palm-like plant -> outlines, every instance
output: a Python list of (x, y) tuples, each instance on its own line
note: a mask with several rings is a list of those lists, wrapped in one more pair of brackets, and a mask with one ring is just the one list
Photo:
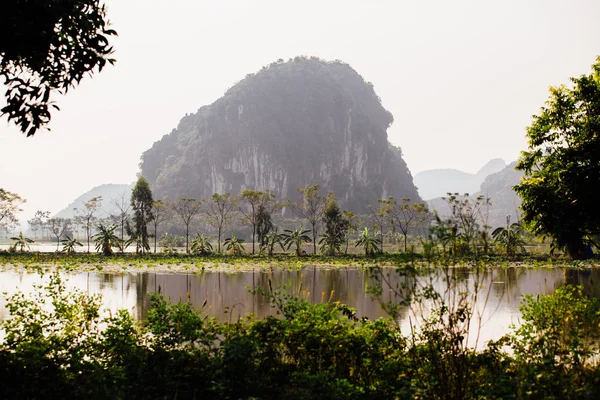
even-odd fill
[(106, 256), (110, 256), (114, 254), (113, 247), (115, 246), (119, 246), (120, 240), (114, 233), (117, 227), (118, 226), (114, 225), (108, 227), (102, 224), (97, 225), (98, 232), (91, 237), (95, 243), (95, 247), (96, 251), (100, 252)]
[(63, 246), (62, 252), (70, 254), (71, 253), (75, 253), (76, 251), (76, 246), (82, 246), (82, 243), (81, 243), (74, 238), (69, 237), (71, 236), (66, 235), (66, 236), (67, 237), (60, 242), (64, 245)]
[(10, 239), (16, 241), (13, 245), (13, 249), (15, 250), (19, 249), (19, 251), (24, 252), (26, 248), (28, 251), (30, 248), (29, 244), (34, 242), (35, 241), (31, 239), (26, 237), (25, 238), (22, 232), (21, 231), (18, 237), (11, 237)]
[(275, 248), (278, 244), (284, 252), (286, 249), (284, 244), (285, 236), (279, 233), (275, 230), (264, 236), (263, 241), (261, 245), (261, 252), (266, 251), (269, 258), (273, 255)]
[(191, 252), (195, 254), (207, 255), (212, 253), (213, 247), (210, 242), (210, 236), (204, 235), (198, 235), (196, 232), (195, 238), (191, 244)]
[(302, 256), (302, 247), (303, 243), (311, 243), (311, 238), (307, 235), (311, 230), (303, 230), (302, 225), (299, 229), (293, 230), (284, 230), (283, 236), (286, 249), (289, 249), (293, 244), (295, 247), (296, 256)]
[(119, 238), (119, 239), (115, 244), (119, 251), (119, 252), (123, 254), (127, 248), (135, 242), (135, 239), (133, 238), (124, 239)]
[(365, 255), (368, 256), (372, 255), (380, 251), (381, 246), (381, 242), (379, 238), (370, 234), (369, 230), (366, 226), (361, 234), (355, 245), (358, 247), (363, 247), (365, 251)]
[(525, 251), (524, 231), (522, 225), (518, 222), (509, 225), (511, 219), (507, 217), (507, 226), (497, 228), (492, 232), (492, 236), (496, 242), (501, 243), (505, 247), (507, 256), (514, 256), (519, 250), (524, 253)]
[(224, 244), (225, 249), (233, 254), (238, 255), (244, 252), (244, 248), (243, 246), (244, 240), (242, 239), (236, 238), (234, 234), (232, 234), (231, 237), (225, 239)]

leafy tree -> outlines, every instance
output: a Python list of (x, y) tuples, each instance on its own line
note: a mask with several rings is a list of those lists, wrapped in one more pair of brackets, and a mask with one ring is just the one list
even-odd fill
[(210, 236), (201, 235), (195, 234), (195, 238), (192, 242), (191, 247), (191, 252), (195, 254), (207, 255), (212, 253), (213, 247), (210, 242)]
[(502, 244), (505, 248), (508, 256), (514, 256), (519, 250), (525, 252), (524, 230), (520, 222), (516, 222), (510, 225), (510, 216), (507, 216), (507, 223), (506, 227), (498, 227), (491, 233), (494, 240)]
[(370, 233), (368, 228), (365, 227), (359, 238), (356, 242), (356, 247), (363, 247), (365, 251), (365, 255), (368, 256), (373, 255), (381, 250), (381, 243), (380, 239)]
[(68, 235), (65, 236), (67, 237), (60, 242), (63, 244), (63, 249), (61, 250), (65, 253), (69, 253), (67, 254), (74, 253), (76, 250), (76, 246), (82, 246), (82, 244), (74, 238), (72, 238)]
[(328, 255), (335, 255), (335, 253), (341, 251), (341, 247), (345, 240), (348, 229), (348, 221), (344, 218), (342, 213), (337, 204), (334, 193), (328, 192), (322, 220), (325, 226), (325, 231), (319, 242), (321, 252), (322, 252)]
[(318, 233), (318, 225), (324, 213), (325, 199), (324, 197), (319, 196), (320, 187), (316, 184), (297, 189), (301, 197), (299, 201), (289, 203), (294, 213), (295, 213), (300, 217), (306, 219), (311, 224), (313, 248), (313, 254), (316, 254), (316, 250)]
[(131, 206), (133, 210), (133, 227), (130, 226), (128, 230), (129, 235), (135, 238), (139, 245), (138, 247), (138, 251), (142, 252), (150, 250), (149, 241), (149, 236), (147, 227), (148, 223), (152, 221), (152, 215), (153, 199), (151, 190), (149, 185), (145, 178), (140, 176), (137, 181), (135, 186), (132, 191), (131, 202)]
[(390, 215), (403, 236), (404, 240), (404, 252), (407, 252), (407, 238), (409, 233), (414, 229), (420, 226), (427, 218), (428, 213), (426, 204), (422, 203), (411, 202), (408, 198), (401, 198), (402, 204), (397, 204), (396, 200), (390, 197), (389, 202), (390, 207), (389, 210)]
[(108, 227), (102, 224), (97, 225), (98, 231), (93, 237), (95, 244), (96, 251), (101, 253), (106, 256), (111, 256), (114, 254), (113, 247), (118, 246), (120, 240), (114, 233), (117, 227), (118, 226), (114, 225)]
[[(239, 200), (243, 203), (245, 207), (240, 206), (239, 210), (244, 220), (252, 229), (252, 254), (255, 254), (255, 240), (259, 223), (262, 223), (264, 229), (266, 217), (270, 220), (270, 216), (276, 206), (275, 197), (273, 194), (268, 191), (264, 192), (246, 189), (242, 193), (239, 197)], [(260, 232), (264, 234), (264, 230)], [(258, 243), (262, 243), (260, 239)]]
[(88, 253), (90, 252), (90, 240), (92, 229), (97, 219), (95, 215), (97, 211), (101, 208), (102, 202), (102, 197), (98, 196), (91, 199), (84, 203), (84, 209), (79, 209), (75, 208), (76, 219), (85, 230), (86, 233)]
[(4, 223), (8, 225), (19, 221), (15, 215), (23, 210), (19, 207), (26, 201), (16, 194), (5, 190), (0, 187), (0, 223)]
[(600, 232), (600, 211), (596, 200), (600, 197), (600, 141), (598, 137), (600, 130), (600, 56), (592, 67), (592, 74), (570, 79), (572, 83), (570, 88), (564, 85), (550, 88), (550, 96), (539, 115), (533, 117), (533, 122), (527, 129), (528, 149), (522, 153), (515, 168), (525, 172), (525, 178), (513, 188), (523, 200), (521, 207), (523, 211), (522, 219), (535, 235), (551, 235), (556, 246), (564, 249), (572, 258), (585, 258), (588, 244), (597, 244), (591, 238)]
[(272, 210), (268, 209), (262, 205), (259, 205), (257, 215), (256, 235), (257, 235), (258, 242), (262, 245), (264, 244), (266, 236), (274, 229), (274, 224), (272, 218)]
[(6, 104), (0, 112), (18, 125), (21, 131), (29, 136), (34, 135), (39, 128), (45, 126), (51, 119), (50, 107), (58, 108), (51, 99), (51, 93), (56, 92), (63, 94), (81, 81), (86, 74), (93, 74), (95, 70), (101, 71), (107, 62), (113, 64), (114, 60), (109, 57), (113, 51), (107, 37), (116, 35), (115, 31), (111, 29), (105, 15), (105, 7), (100, 0), (80, 0), (46, 1), (12, 0), (1, 3), (0, 10), (0, 76), (4, 77)]
[(284, 238), (284, 244), (288, 250), (293, 244), (295, 247), (295, 252), (298, 257), (302, 256), (302, 247), (303, 243), (311, 243), (311, 238), (307, 235), (311, 230), (303, 230), (302, 225), (299, 229), (293, 230), (284, 230), (283, 236)]
[(206, 202), (205, 215), (209, 224), (217, 230), (218, 234), (218, 252), (221, 253), (221, 239), (223, 230), (231, 220), (235, 209), (236, 203), (235, 199), (232, 199), (230, 193), (223, 194), (223, 195), (215, 193), (210, 200)]
[(48, 227), (51, 233), (56, 237), (57, 245), (57, 250), (58, 252), (61, 237), (66, 234), (70, 228), (71, 224), (71, 219), (65, 218), (52, 218), (47, 221)]
[(188, 198), (180, 198), (178, 201), (172, 204), (172, 207), (176, 214), (180, 216), (180, 217), (184, 223), (186, 230), (186, 253), (189, 253), (189, 226), (194, 216), (198, 214), (201, 209), (202, 201), (194, 199)]
[(233, 254), (238, 255), (239, 255), (244, 252), (244, 245), (243, 247), (244, 240), (239, 238), (236, 238), (234, 234), (232, 234), (232, 236), (228, 238), (226, 238), (223, 244), (224, 244), (225, 249)]
[(448, 196), (442, 198), (447, 202), (451, 212), (450, 216), (445, 222), (449, 227), (451, 236), (453, 237), (453, 252), (470, 252), (474, 250), (476, 242), (480, 233), (488, 228), (486, 225), (487, 219), (487, 210), (491, 204), (489, 198), (482, 195), (472, 199), (467, 192), (463, 196), (456, 193), (448, 193)]
[(34, 242), (35, 241), (31, 239), (26, 237), (25, 238), (22, 232), (21, 231), (18, 237), (11, 237), (10, 239), (16, 241), (13, 243), (13, 247), (15, 250), (19, 249), (19, 251), (24, 252), (26, 248), (27, 249), (29, 250), (30, 248), (29, 244)]
[(266, 251), (268, 257), (271, 257), (274, 253), (276, 245), (279, 245), (282, 251), (286, 251), (284, 243), (285, 237), (283, 234), (278, 233), (276, 229), (264, 236), (264, 240), (261, 243), (261, 252)]

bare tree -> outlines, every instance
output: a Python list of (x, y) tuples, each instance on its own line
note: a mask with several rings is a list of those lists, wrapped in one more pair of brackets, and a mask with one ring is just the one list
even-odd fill
[(157, 250), (157, 246), (158, 228), (160, 224), (171, 217), (171, 213), (172, 205), (170, 208), (169, 204), (164, 203), (160, 200), (158, 200), (153, 202), (151, 211), (152, 217), (152, 223), (154, 227), (154, 254)]
[(67, 232), (70, 227), (72, 221), (68, 218), (52, 218), (47, 221), (48, 228), (52, 234), (56, 237), (57, 243), (57, 251), (59, 250), (60, 238)]
[(318, 195), (320, 188), (317, 184), (297, 189), (301, 196), (301, 200), (289, 203), (294, 213), (295, 213), (300, 217), (306, 219), (311, 224), (313, 244), (313, 254), (316, 254), (317, 236), (318, 232), (317, 229), (319, 221), (321, 220), (325, 209), (326, 198)]
[(118, 211), (110, 215), (111, 221), (115, 223), (119, 227), (121, 234), (120, 240), (124, 243), (124, 236), (126, 224), (130, 214), (131, 214), (131, 204), (130, 200), (127, 196), (126, 192), (122, 192), (118, 198), (113, 198), (109, 201), (117, 208)]
[(91, 199), (84, 203), (84, 208), (80, 209), (74, 208), (76, 214), (75, 221), (85, 229), (87, 242), (87, 252), (90, 253), (90, 239), (93, 227), (97, 219), (96, 212), (101, 208), (102, 200), (102, 196), (98, 196)]
[(215, 193), (210, 200), (206, 202), (205, 215), (209, 224), (218, 230), (218, 252), (221, 253), (221, 243), (222, 231), (234, 215), (236, 204), (236, 200), (231, 198), (230, 193), (227, 193), (222, 195)]

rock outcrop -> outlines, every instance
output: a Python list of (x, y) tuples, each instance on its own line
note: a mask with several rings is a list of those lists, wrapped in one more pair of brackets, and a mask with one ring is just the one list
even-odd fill
[(384, 109), (372, 86), (348, 65), (341, 62), (327, 62), (314, 58), (298, 57), (287, 62), (280, 60), (247, 77), (227, 91), (224, 96), (210, 105), (200, 108), (197, 113), (183, 117), (177, 128), (157, 142), (142, 155), (141, 173), (149, 181), (156, 199), (208, 198), (214, 193), (230, 193), (237, 196), (243, 189), (270, 190), (280, 199), (296, 199), (298, 188), (318, 183), (324, 191), (333, 191), (343, 207), (359, 212), (366, 212), (366, 206), (388, 196), (420, 199), (400, 150), (388, 142), (387, 129), (393, 121), (391, 113)]

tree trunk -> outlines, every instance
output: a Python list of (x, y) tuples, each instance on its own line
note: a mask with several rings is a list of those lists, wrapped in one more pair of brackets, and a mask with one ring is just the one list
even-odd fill
[(255, 241), (256, 229), (256, 225), (254, 222), (253, 226), (252, 243), (252, 253), (254, 256), (255, 252)]
[(189, 239), (189, 224), (190, 223), (186, 224), (186, 254), (189, 254), (189, 245), (188, 247)]

